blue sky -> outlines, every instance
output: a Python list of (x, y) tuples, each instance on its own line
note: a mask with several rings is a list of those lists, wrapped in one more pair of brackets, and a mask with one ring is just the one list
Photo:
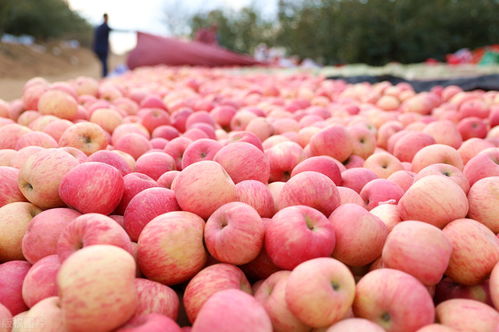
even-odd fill
[[(249, 5), (253, 4), (262, 10), (265, 15), (271, 15), (275, 14), (277, 7), (277, 0), (68, 0), (71, 8), (77, 11), (94, 25), (99, 24), (103, 13), (107, 12), (110, 17), (109, 22), (110, 26), (116, 29), (138, 30), (163, 35), (169, 35), (170, 33), (165, 22), (166, 17), (165, 12), (171, 12), (178, 17), (201, 11), (206, 11), (217, 8), (229, 8), (237, 10)], [(114, 51), (118, 53), (122, 53), (133, 48), (136, 42), (134, 33), (118, 33), (116, 32), (111, 34), (111, 44)]]

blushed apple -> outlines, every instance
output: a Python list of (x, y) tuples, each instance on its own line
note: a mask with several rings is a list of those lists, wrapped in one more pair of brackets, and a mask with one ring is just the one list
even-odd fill
[(329, 219), (335, 231), (336, 237), (336, 245), (332, 256), (344, 263), (353, 266), (362, 266), (370, 263), (380, 256), (388, 233), (388, 229), (382, 221), (362, 207), (355, 204), (344, 204), (337, 208), (331, 215)]
[(360, 206), (365, 207), (366, 205), (364, 201), (359, 194), (352, 189), (345, 187), (340, 186), (338, 187), (337, 187), (340, 198), (340, 205), (351, 203), (356, 204)]
[(394, 156), (386, 152), (376, 152), (366, 159), (363, 167), (368, 169), (375, 173), (378, 177), (383, 178), (387, 178), (393, 173), (400, 170), (403, 170), (404, 168), (401, 162)]
[(314, 156), (316, 157), (311, 157), (304, 160), (294, 167), (291, 173), (291, 177), (292, 177), (302, 172), (309, 171), (313, 171), (321, 173), (327, 176), (337, 185), (342, 185), (342, 176), (339, 168), (336, 162), (333, 158), (326, 156)]
[(32, 219), (42, 211), (39, 208), (32, 204), (27, 202), (12, 202), (0, 208), (0, 227), (2, 230), (0, 233), (0, 262), (15, 260), (20, 260), (24, 259), (22, 248), (22, 241), (25, 234)]
[(257, 180), (267, 184), (270, 174), (270, 165), (267, 156), (260, 150), (251, 144), (243, 142), (235, 142), (227, 145), (218, 151), (213, 158), (214, 161), (219, 163), (227, 172), (236, 184), (245, 180)]
[(378, 217), (387, 227), (390, 232), (395, 225), (401, 221), (400, 214), (397, 205), (391, 204), (381, 204), (369, 211), (372, 214)]
[(397, 184), (385, 179), (374, 179), (366, 184), (362, 189), (360, 193), (361, 198), (364, 200), (368, 211), (382, 204), (397, 204), (400, 199), (404, 194), (404, 190)]
[(183, 155), (188, 146), (193, 142), (191, 139), (181, 136), (183, 137), (178, 137), (173, 139), (165, 146), (164, 151), (174, 158), (176, 163), (176, 167), (179, 171), (183, 169)]
[(441, 279), (448, 266), (452, 251), (452, 245), (440, 229), (427, 223), (416, 221), (406, 221), (396, 225), (387, 237), (386, 242), (383, 248), (382, 259), (385, 267), (399, 270), (410, 274), (418, 279), (425, 285), (432, 286), (438, 283)]
[(239, 289), (247, 293), (252, 294), (251, 286), (244, 274), (238, 267), (228, 264), (214, 264), (203, 269), (190, 280), (185, 290), (183, 300), (186, 313), (188, 318), (191, 323), (195, 322), (199, 312), (208, 299), (216, 293), (228, 289)]
[(438, 164), (433, 164), (426, 167), (419, 171), (415, 177), (414, 181), (417, 181), (422, 178), (429, 175), (440, 175), (445, 176), (452, 180), (461, 187), (462, 190), (467, 194), (470, 188), (470, 185), (468, 180), (461, 170), (460, 170), (454, 166), (448, 164), (436, 163)]
[(340, 126), (333, 126), (324, 129), (312, 137), (309, 144), (312, 156), (325, 155), (332, 157), (341, 162), (345, 161), (353, 152), (353, 139), (346, 129)]
[(270, 218), (274, 215), (275, 210), (273, 197), (271, 192), (268, 186), (259, 181), (255, 180), (247, 180), (239, 182), (236, 186), (236, 190), (238, 201), (245, 203), (253, 207), (258, 213), (261, 217)]
[(223, 205), (214, 212), (207, 221), (204, 231), (204, 236), (206, 247), (210, 254), (217, 260), (224, 263), (228, 263), (236, 265), (240, 265), (248, 263), (257, 257), (261, 250), (263, 245), (263, 240), (265, 232), (263, 222), (257, 211), (249, 205), (241, 202), (231, 202)]
[(71, 120), (75, 119), (77, 112), (77, 103), (75, 99), (70, 95), (62, 91), (58, 90), (48, 90), (41, 95), (38, 104), (38, 110), (41, 114), (46, 115), (54, 115), (60, 118), (64, 119)]
[(434, 144), (425, 147), (418, 151), (414, 157), (412, 161), (412, 171), (417, 173), (424, 168), (430, 165), (440, 163), (448, 164), (456, 167), (461, 170), (463, 169), (463, 162), (459, 153), (457, 150), (447, 145), (439, 144)]
[(486, 149), (479, 153), (474, 157), (470, 159), (464, 168), (463, 173), (468, 179), (471, 185), (483, 178), (493, 176), (499, 176), (499, 147)]
[(153, 179), (153, 180), (157, 180), (160, 176), (166, 172), (176, 169), (175, 161), (172, 156), (166, 153), (162, 152), (148, 152), (139, 157), (136, 162), (136, 171), (143, 174), (147, 175)]
[(141, 278), (135, 278), (135, 285), (137, 292), (138, 302), (134, 317), (154, 313), (160, 314), (168, 317), (174, 320), (178, 319), (177, 318), (179, 307), (179, 299), (174, 290), (167, 286), (154, 281)]
[(465, 299), (453, 299), (440, 303), (436, 308), (437, 320), (443, 324), (459, 331), (481, 332), (482, 331), (495, 331), (499, 325), (499, 313), (491, 307), (483, 303), (477, 301)]
[[(107, 215), (112, 213), (121, 201), (124, 190), (124, 180), (119, 170), (109, 165), (98, 162), (87, 162), (79, 165), (73, 168), (64, 175), (59, 187), (59, 195), (66, 204), (82, 213), (99, 213)], [(96, 200), (97, 196), (100, 199)]]
[(206, 139), (201, 139), (191, 143), (188, 145), (184, 152), (182, 160), (182, 168), (186, 167), (193, 163), (204, 160), (214, 160), (214, 157), (219, 150), (222, 149), (222, 144), (217, 141), (213, 139), (205, 138)]
[(137, 258), (140, 269), (147, 278), (156, 281), (169, 285), (177, 284), (186, 281), (196, 274), (205, 264), (207, 256), (203, 243), (203, 236), (204, 220), (192, 213), (183, 211), (166, 213), (155, 218), (144, 227), (138, 240), (138, 247)]
[(129, 253), (118, 247), (107, 245), (94, 245), (79, 250), (69, 257), (62, 265), (57, 276), (58, 291), (66, 328), (72, 331), (107, 331), (117, 328), (128, 320), (135, 312), (138, 302), (136, 289), (134, 285), (135, 277), (135, 261)]
[(162, 331), (175, 332), (181, 332), (183, 331), (174, 320), (166, 316), (159, 314), (153, 313), (134, 317), (125, 324), (119, 328), (113, 331), (118, 332), (158, 332)]
[(237, 195), (235, 185), (229, 175), (220, 164), (213, 161), (201, 161), (190, 165), (182, 171), (175, 179), (172, 185), (173, 186), (177, 201), (182, 210), (195, 213), (202, 218), (207, 218), (218, 208), (224, 204), (237, 200)]
[(28, 262), (20, 260), (13, 260), (0, 265), (0, 303), (8, 309), (13, 316), (25, 311), (28, 309), (22, 297), (22, 285), (25, 277), (31, 266)]
[(355, 291), (355, 300), (353, 304), (353, 310), (356, 317), (367, 319), (374, 322), (382, 327), (387, 331), (415, 331), (422, 327), (433, 323), (435, 318), (435, 311), (432, 299), (426, 288), (414, 277), (404, 272), (392, 269), (382, 268), (370, 272), (363, 277), (357, 284)]
[(464, 285), (474, 285), (479, 283), (487, 277), (490, 273), (499, 259), (499, 239), (492, 231), (482, 224), (472, 219), (460, 219), (450, 222), (443, 230), (444, 234), (450, 242), (453, 248), (450, 260), (445, 274), (455, 281)]
[(147, 175), (135, 172), (127, 174), (123, 177), (124, 185), (124, 189), (122, 197), (120, 202), (115, 211), (119, 214), (124, 214), (125, 210), (132, 198), (140, 192), (146, 189), (159, 186), (159, 184)]
[(299, 163), (305, 159), (305, 155), (302, 147), (296, 143), (287, 141), (289, 142), (282, 142), (264, 151), (270, 163), (270, 175), (269, 182), (282, 181), (287, 181), (291, 176), (292, 171)]
[(56, 279), (57, 273), (61, 265), (58, 255), (49, 255), (36, 262), (29, 270), (24, 279), (22, 287), (22, 296), (24, 301), (28, 307), (32, 307), (43, 299), (54, 296), (57, 296), (57, 290)]
[(5, 166), (0, 166), (0, 207), (4, 206), (9, 203), (26, 201), (26, 199), (18, 187), (18, 181), (19, 171), (17, 168)]
[(255, 298), (265, 309), (271, 319), (274, 331), (279, 332), (290, 331), (290, 330), (298, 332), (308, 332), (311, 328), (303, 323), (290, 312), (286, 300), (286, 292), (287, 280), (291, 272), (289, 271), (278, 271), (263, 281), (261, 285), (255, 293)]
[(289, 309), (299, 320), (308, 325), (317, 328), (329, 326), (344, 317), (350, 308), (353, 302), (355, 294), (355, 282), (353, 276), (347, 267), (342, 263), (332, 258), (323, 257), (310, 260), (302, 263), (293, 269), (287, 280), (285, 295), (287, 304)]
[(139, 134), (131, 133), (132, 134), (127, 134), (119, 138), (115, 144), (114, 147), (119, 150), (127, 153), (131, 155), (134, 159), (138, 159), (141, 156), (153, 148), (149, 140), (145, 137)]
[(132, 247), (130, 239), (122, 227), (112, 219), (107, 216), (95, 213), (88, 213), (80, 216), (69, 222), (62, 231), (58, 239), (57, 246), (57, 254), (62, 262), (79, 250), (86, 247), (99, 244), (113, 245), (121, 248), (132, 254)]
[(352, 168), (345, 171), (341, 173), (342, 179), (342, 185), (355, 191), (360, 194), (363, 187), (369, 182), (379, 177), (372, 171), (368, 169), (364, 168)]
[(24, 257), (32, 264), (47, 256), (57, 254), (57, 241), (65, 226), (82, 214), (74, 210), (66, 208), (56, 208), (43, 211), (35, 216), (29, 224), (27, 230), (22, 239), (22, 250)]
[(90, 155), (96, 151), (105, 149), (108, 144), (108, 138), (105, 131), (98, 125), (90, 122), (82, 122), (73, 125), (66, 129), (59, 140), (59, 146), (64, 147), (74, 147), (84, 152), (85, 154)]
[(468, 212), (469, 207), (467, 198), (460, 186), (450, 179), (444, 176), (436, 175), (429, 175), (415, 182), (402, 197), (398, 204), (400, 215), (403, 220), (415, 220), (427, 222), (439, 228), (443, 228), (448, 223), (456, 219), (465, 217)]
[(107, 164), (114, 167), (119, 170), (122, 175), (124, 176), (132, 172), (131, 168), (124, 158), (118, 154), (111, 151), (105, 150), (101, 150), (94, 153), (88, 157), (87, 162), (99, 162)]
[(169, 189), (157, 187), (158, 188), (149, 188), (140, 192), (133, 197), (128, 204), (124, 214), (124, 227), (130, 237), (133, 241), (137, 241), (142, 230), (148, 223), (156, 217), (167, 212), (176, 211), (180, 209), (175, 198), (175, 195), (173, 191)]
[[(264, 309), (253, 297), (240, 290), (230, 289), (218, 292), (208, 299), (200, 311), (198, 317), (194, 323), (192, 328), (192, 332), (212, 331), (227, 332), (231, 332), (236, 330), (242, 332), (250, 332), (254, 331), (269, 332), (273, 331), (271, 321)], [(220, 312), (224, 312), (224, 318), (222, 321), (219, 317)]]
[(285, 208), (276, 213), (272, 219), (265, 226), (265, 245), (266, 251), (274, 264), (283, 269), (292, 269), (303, 262), (318, 257), (325, 257), (330, 256), (335, 248), (335, 230), (329, 220), (321, 213), (317, 210), (310, 207), (297, 205)]
[(31, 156), (24, 164), (19, 173), (18, 184), (20, 190), (29, 201), (44, 209), (63, 206), (65, 204), (60, 197), (58, 190), (63, 178), (70, 170), (79, 165), (79, 161), (67, 152), (57, 149), (46, 149), (38, 152)]
[(360, 318), (348, 318), (338, 322), (334, 324), (325, 331), (328, 332), (356, 332), (360, 331), (367, 332), (381, 332), (386, 331), (382, 327), (366, 319)]
[(460, 154), (463, 161), (464, 165), (466, 165), (470, 159), (476, 156), (477, 154), (486, 149), (496, 147), (492, 143), (482, 139), (476, 138), (470, 138), (463, 143), (458, 150)]
[(310, 171), (305, 171), (294, 176), (285, 183), (280, 193), (278, 201), (278, 206), (280, 210), (286, 207), (297, 205), (303, 205), (311, 207), (318, 210), (328, 217), (340, 204), (340, 199), (338, 191), (334, 182), (329, 178), (321, 173)]

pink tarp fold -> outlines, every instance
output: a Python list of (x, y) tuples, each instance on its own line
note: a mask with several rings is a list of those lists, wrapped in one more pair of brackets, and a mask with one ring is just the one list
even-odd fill
[(221, 66), (248, 66), (261, 64), (253, 58), (249, 56), (235, 53), (220, 47), (209, 45), (194, 41), (190, 42), (145, 33), (141, 32), (137, 32), (137, 46), (129, 54), (127, 60), (127, 66), (131, 69), (143, 66), (152, 66), (161, 64), (175, 66), (187, 65), (212, 67)]

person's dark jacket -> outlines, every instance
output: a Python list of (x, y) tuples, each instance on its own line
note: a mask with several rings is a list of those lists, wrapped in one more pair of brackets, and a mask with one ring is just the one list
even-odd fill
[(95, 53), (100, 54), (107, 54), (109, 51), (109, 33), (111, 30), (107, 23), (104, 22), (95, 29), (93, 49)]

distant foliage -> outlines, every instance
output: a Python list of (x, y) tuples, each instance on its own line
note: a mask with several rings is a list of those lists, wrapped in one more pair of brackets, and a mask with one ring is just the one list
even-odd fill
[(279, 0), (277, 18), (271, 21), (262, 19), (260, 14), (255, 8), (246, 8), (239, 12), (218, 10), (194, 15), (189, 22), (193, 33), (200, 27), (217, 23), (219, 28), (220, 43), (227, 48), (242, 52), (252, 52), (261, 41), (272, 45), (285, 47), (289, 54), (312, 58), (325, 64), (366, 63), (373, 65), (381, 65), (391, 61), (406, 63), (420, 62), (430, 57), (443, 59), (445, 55), (464, 47), (473, 48), (499, 42), (499, 0), (323, 0)]
[(86, 44), (90, 43), (92, 30), (88, 22), (70, 9), (65, 0), (0, 0), (0, 35), (3, 33), (8, 33), (16, 35), (28, 34), (34, 37), (38, 40), (44, 40), (65, 38), (68, 39), (77, 39)]

